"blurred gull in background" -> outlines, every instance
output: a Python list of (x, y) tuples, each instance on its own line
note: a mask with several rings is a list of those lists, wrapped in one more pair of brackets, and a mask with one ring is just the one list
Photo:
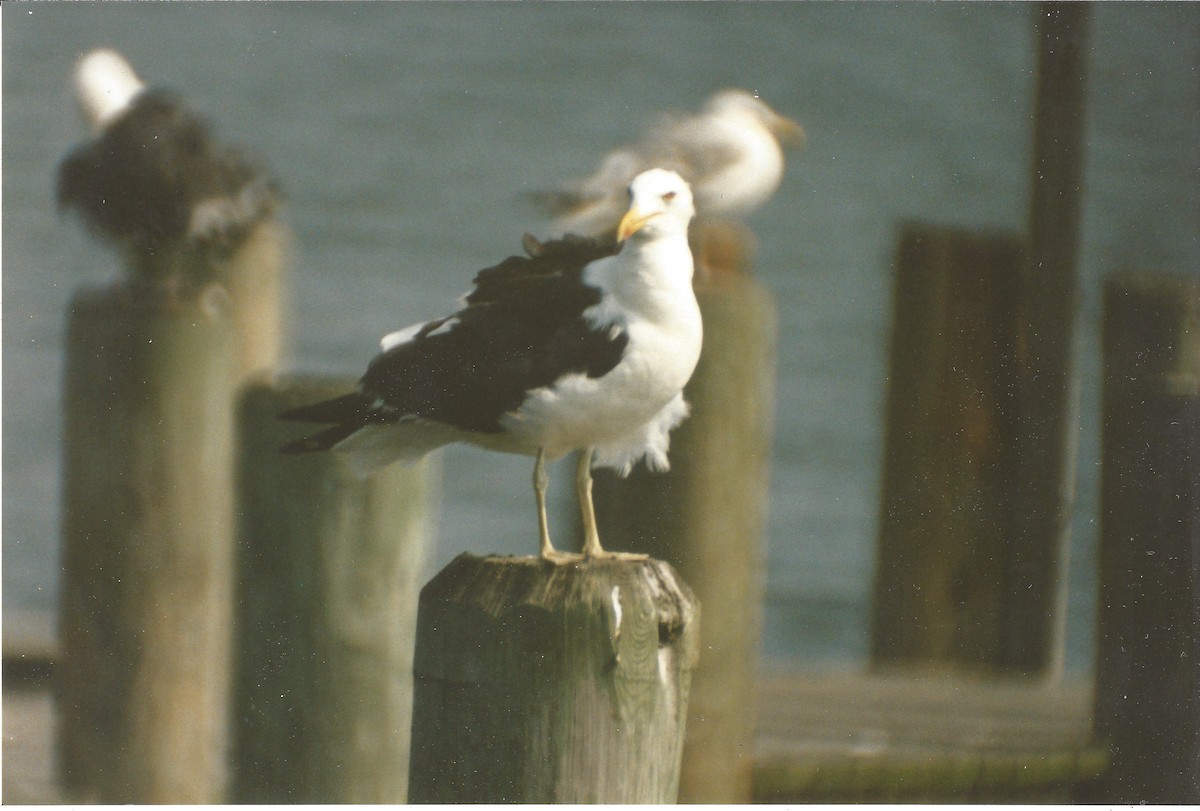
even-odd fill
[(259, 223), (272, 216), (280, 200), (276, 184), (264, 169), (238, 149), (214, 142), (205, 122), (185, 107), (172, 92), (146, 86), (122, 55), (108, 49), (96, 49), (77, 61), (74, 78), (76, 98), (93, 136), (73, 150), (60, 163), (57, 180), (58, 207), (76, 211), (94, 234), (121, 249), (135, 284), (163, 290), (172, 296), (187, 297), (203, 289), (218, 271), (219, 262), (238, 248)]
[(635, 175), (654, 166), (675, 170), (692, 185), (698, 220), (720, 216), (740, 216), (762, 205), (778, 188), (785, 168), (782, 144), (801, 145), (805, 139), (804, 129), (796, 122), (777, 113), (756, 95), (743, 90), (727, 89), (714, 94), (697, 115), (664, 117), (635, 144), (610, 152), (591, 175), (551, 191), (535, 193), (534, 200), (556, 218), (554, 226), (562, 232), (595, 235), (611, 233), (628, 206), (627, 186)]

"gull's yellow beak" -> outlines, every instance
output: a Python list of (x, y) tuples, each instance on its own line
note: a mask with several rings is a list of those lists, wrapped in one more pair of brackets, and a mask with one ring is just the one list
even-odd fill
[(804, 129), (798, 122), (781, 115), (777, 115), (767, 126), (782, 144), (790, 146), (802, 146), (806, 140), (806, 133)]
[(617, 240), (622, 242), (645, 226), (651, 219), (659, 215), (661, 211), (653, 211), (644, 213), (634, 204), (622, 218), (618, 226), (617, 235)]

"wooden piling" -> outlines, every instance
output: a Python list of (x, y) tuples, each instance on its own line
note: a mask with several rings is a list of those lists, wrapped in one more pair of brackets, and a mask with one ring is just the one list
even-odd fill
[(1006, 571), (1006, 603), (1014, 614), (1004, 641), (1007, 669), (1054, 678), (1061, 675), (1065, 656), (1066, 567), (1074, 502), (1079, 410), (1079, 382), (1075, 338), (1078, 292), (1078, 248), (1082, 206), (1087, 52), (1091, 10), (1091, 3), (1039, 2), (1036, 31), (1038, 47), (1028, 257), (1022, 273), (1022, 297), (1017, 348), (1019, 433), (1017, 448), (1019, 469), (1012, 560)]
[(1018, 471), (1017, 372), (1015, 360), (1024, 248), (1019, 238), (910, 223), (902, 226), (896, 260), (880, 526), (871, 625), (871, 661), (877, 669), (897, 666), (1001, 672), (1011, 668), (1005, 642), (1027, 618), (1008, 601), (1006, 572), (1014, 563), (1013, 539)]
[(1078, 411), (1078, 384), (1074, 338), (1084, 121), (1085, 56), (1089, 11), (1086, 4), (1041, 3), (1037, 9), (1038, 68), (1028, 255), (1021, 262), (1016, 246), (995, 245), (996, 258), (981, 258), (967, 236), (908, 230), (902, 238), (897, 278), (882, 517), (872, 634), (872, 664), (983, 668), (1008, 673), (1057, 677), (1063, 666), (1066, 608), (1066, 561), (1073, 501)]
[(347, 393), (354, 382), (312, 378), (251, 383), (244, 393), (239, 410), (237, 631), (233, 707), (232, 801), (239, 803), (402, 803), (406, 797), (417, 598), (431, 534), (431, 503), (436, 490), (436, 462), (427, 459), (412, 468), (393, 464), (362, 480), (334, 454), (284, 456), (278, 449), (304, 427), (276, 419), (280, 411)]
[(665, 562), (612, 559), (555, 565), (536, 558), (479, 557), (463, 553), (422, 589), (418, 621), (409, 795), (413, 803), (674, 803), (691, 673), (696, 660), (698, 608), (690, 591)]
[(189, 244), (164, 246), (152, 252), (134, 246), (121, 252), (133, 294), (139, 297), (171, 297), (180, 304), (226, 309), (233, 325), (235, 349), (234, 376), (241, 381), (257, 374), (276, 372), (283, 350), (284, 336), (282, 299), (286, 269), (291, 250), (291, 230), (275, 217), (261, 220), (228, 254), (202, 251)]
[(1113, 765), (1083, 801), (1126, 804), (1200, 803), (1200, 282), (1195, 278), (1124, 275), (1107, 280), (1104, 301), (1099, 627), (1094, 719), (1096, 735), (1110, 744)]
[(693, 675), (678, 801), (685, 803), (749, 803), (752, 798), (753, 732), (756, 712), (755, 689), (762, 620), (763, 561), (773, 420), (777, 315), (773, 297), (760, 283), (723, 263), (696, 292), (704, 320), (704, 345), (699, 365), (685, 391), (692, 415), (671, 435), (670, 472), (653, 474), (640, 465), (624, 480), (605, 468), (595, 471), (594, 498), (602, 540), (607, 548), (643, 553), (670, 563), (692, 587), (706, 612), (700, 632), (700, 657)]
[(219, 282), (229, 296), (237, 346), (237, 378), (244, 380), (257, 373), (273, 373), (280, 363), (284, 343), (283, 308), (282, 303), (285, 271), (291, 251), (291, 230), (274, 217), (259, 223), (232, 255), (223, 261), (219, 271)]
[(111, 803), (217, 803), (223, 801), (232, 583), (232, 401), (234, 342), (228, 312), (212, 306), (170, 304), (134, 296), (120, 285), (75, 295), (70, 305), (64, 378), (63, 530), (59, 634), (63, 657), (56, 677), (59, 766), (64, 787), (75, 800)]

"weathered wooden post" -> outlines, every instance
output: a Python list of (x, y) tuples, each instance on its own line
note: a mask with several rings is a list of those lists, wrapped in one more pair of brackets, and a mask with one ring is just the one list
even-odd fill
[(647, 553), (674, 566), (695, 592), (706, 613), (699, 635), (700, 655), (693, 677), (678, 800), (685, 803), (746, 803), (752, 801), (752, 764), (758, 651), (762, 622), (763, 558), (773, 418), (777, 316), (772, 294), (746, 273), (748, 242), (739, 232), (724, 227), (716, 239), (706, 230), (702, 251), (708, 271), (696, 291), (704, 323), (704, 345), (700, 362), (684, 393), (692, 414), (672, 435), (669, 473), (651, 473), (639, 467), (624, 480), (605, 470), (595, 471), (595, 506), (607, 548)]
[(902, 238), (897, 274), (881, 528), (872, 634), (872, 657), (874, 665), (968, 666), (1021, 674), (1056, 675), (1061, 671), (1066, 611), (1065, 563), (1073, 499), (1078, 387), (1073, 339), (1076, 310), (1076, 263), (1083, 142), (1084, 59), (1088, 14), (1086, 4), (1042, 3), (1038, 15), (1038, 69), (1029, 241), (1024, 258), (1017, 240), (995, 240), (909, 227)]
[(667, 803), (675, 801), (691, 671), (696, 660), (698, 608), (691, 593), (667, 564), (658, 561), (609, 559), (556, 565), (536, 558), (479, 557), (463, 553), (422, 589), (418, 619), (409, 796), (413, 803), (504, 802), (537, 803)]
[(1026, 618), (1006, 600), (1007, 568), (1013, 565), (1014, 502), (1016, 497), (1018, 427), (1015, 359), (1024, 246), (1019, 238), (1001, 234), (982, 234), (912, 223), (902, 227), (895, 269), (882, 498), (871, 629), (871, 660), (875, 667), (905, 666), (1004, 670), (1010, 667), (1005, 645), (1014, 624)]
[(1066, 615), (1066, 564), (1075, 491), (1079, 384), (1074, 328), (1077, 317), (1077, 260), (1082, 209), (1087, 47), (1091, 8), (1089, 3), (1042, 2), (1037, 7), (1038, 60), (1030, 210), (1029, 255), (1022, 274), (1022, 297), (1016, 358), (1019, 377), (1017, 488), (1012, 562), (1007, 568), (1005, 601), (1013, 615), (1004, 644), (1006, 666), (1013, 671), (1057, 677), (1063, 668)]
[(133, 294), (127, 286), (76, 294), (70, 306), (64, 384), (63, 536), (60, 629), (62, 660), (57, 676), (59, 766), (64, 786), (76, 799), (109, 803), (214, 803), (223, 801), (232, 581), (232, 417), (234, 346), (232, 323), (220, 301), (169, 304)]
[(1099, 622), (1094, 731), (1111, 746), (1112, 767), (1083, 801), (1127, 804), (1200, 803), (1200, 279), (1127, 275), (1109, 279), (1105, 287)]
[(297, 425), (276, 420), (281, 411), (341, 394), (351, 389), (352, 381), (287, 379), (276, 382), (254, 382), (246, 388), (239, 411), (237, 636), (235, 647), (231, 800), (238, 803), (400, 803), (406, 799), (412, 692), (412, 664), (418, 592), (431, 534), (430, 503), (436, 489), (436, 461), (428, 459), (413, 467), (391, 466), (361, 480), (335, 455), (283, 456), (278, 448), (296, 435)]
[(282, 303), (285, 272), (291, 251), (291, 230), (274, 216), (258, 223), (240, 246), (222, 264), (219, 275), (221, 286), (229, 296), (237, 350), (236, 376), (243, 381), (256, 373), (273, 372), (279, 367), (284, 344), (283, 309)]
[(58, 696), (64, 784), (80, 798), (113, 803), (215, 803), (224, 800), (231, 623), (233, 502), (233, 401), (237, 382), (253, 370), (272, 370), (281, 352), (280, 283), (287, 250), (287, 230), (275, 219), (279, 201), (274, 180), (238, 150), (211, 139), (207, 126), (172, 94), (146, 87), (120, 53), (97, 48), (77, 62), (73, 84), (91, 134), (65, 156), (58, 168), (55, 193), (60, 207), (77, 212), (93, 234), (121, 253), (124, 280), (107, 290), (76, 296), (70, 318), (64, 391), (65, 424), (61, 628), (64, 661)]

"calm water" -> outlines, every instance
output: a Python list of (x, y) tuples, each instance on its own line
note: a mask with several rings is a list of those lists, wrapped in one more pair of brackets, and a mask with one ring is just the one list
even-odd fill
[[(57, 583), (59, 395), (64, 307), (73, 289), (112, 277), (116, 260), (53, 211), (51, 188), (56, 162), (81, 134), (66, 84), (73, 59), (91, 46), (116, 46), (148, 79), (184, 90), (227, 138), (249, 144), (268, 157), (291, 197), (288, 218), (295, 231), (290, 367), (358, 375), (384, 332), (446, 311), (477, 269), (518, 250), (523, 230), (549, 236), (546, 223), (520, 202), (520, 193), (584, 172), (600, 154), (635, 135), (660, 109), (694, 109), (716, 88), (748, 87), (807, 127), (810, 145), (793, 157), (778, 197), (749, 220), (759, 239), (757, 273), (779, 298), (781, 339), (775, 452), (772, 483), (765, 653), (769, 658), (850, 667), (865, 661), (882, 446), (891, 263), (897, 221), (911, 219), (994, 229), (1024, 229), (1033, 81), (1033, 5), (675, 4), (461, 5), (323, 4), (4, 5), (3, 12), (3, 602), (5, 632), (51, 629)], [(1194, 272), (1200, 269), (1200, 7), (1118, 4), (1094, 9), (1083, 247), (1081, 460), (1072, 556), (1067, 665), (1079, 671), (1090, 666), (1097, 508), (1099, 279), (1123, 266)], [(533, 551), (528, 460), (453, 448), (447, 452), (437, 567), (486, 536), (495, 552)]]

